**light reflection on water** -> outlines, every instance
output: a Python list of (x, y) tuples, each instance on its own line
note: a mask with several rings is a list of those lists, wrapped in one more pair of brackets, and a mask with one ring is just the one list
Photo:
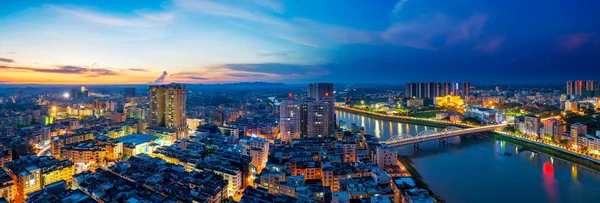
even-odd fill
[[(459, 137), (449, 139), (450, 146), (439, 146), (438, 141), (424, 142), (422, 151), (414, 152), (412, 146), (398, 148), (399, 154), (411, 157), (414, 166), (432, 189), (447, 202), (479, 202), (494, 203), (517, 202), (550, 202), (554, 203), (587, 202), (597, 202), (600, 198), (600, 173), (591, 169), (579, 166), (570, 162), (541, 153), (534, 152), (527, 150), (519, 150), (520, 147), (508, 142), (493, 139), (488, 137), (483, 139), (461, 141)], [(367, 134), (373, 134), (383, 140), (387, 139), (392, 133), (401, 134), (406, 133), (415, 135), (424, 130), (432, 128), (410, 124), (382, 121), (346, 112), (336, 112), (338, 120), (344, 120), (349, 127), (351, 123), (358, 123), (366, 119), (374, 121), (372, 126), (369, 122), (365, 128)], [(375, 123), (380, 123), (376, 134)], [(504, 155), (505, 152), (511, 152), (510, 156)], [(434, 128), (433, 129), (439, 131), (442, 129)]]
[(415, 135), (422, 131), (426, 130), (431, 129), (438, 131), (443, 130), (440, 128), (400, 123), (381, 120), (368, 117), (351, 113), (340, 111), (336, 111), (336, 119), (339, 121), (344, 121), (349, 128), (353, 122), (356, 125), (365, 127), (366, 133), (373, 135), (381, 140), (385, 140), (389, 139), (391, 135), (397, 135), (405, 133)]

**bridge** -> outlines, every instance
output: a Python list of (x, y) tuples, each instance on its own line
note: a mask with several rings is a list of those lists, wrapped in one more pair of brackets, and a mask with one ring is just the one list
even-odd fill
[(478, 127), (468, 128), (461, 128), (453, 126), (448, 127), (440, 132), (432, 130), (428, 130), (422, 131), (415, 136), (408, 134), (404, 134), (396, 135), (385, 141), (380, 143), (386, 144), (390, 147), (405, 146), (403, 145), (415, 144), (415, 148), (420, 148), (419, 144), (423, 142), (435, 140), (439, 140), (446, 141), (449, 137), (459, 136), (490, 131), (497, 129), (506, 127), (508, 124), (498, 124), (496, 125), (491, 125)]

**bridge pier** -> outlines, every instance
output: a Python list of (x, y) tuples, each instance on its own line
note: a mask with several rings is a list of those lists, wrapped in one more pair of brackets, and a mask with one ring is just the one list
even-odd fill
[(421, 144), (422, 143), (417, 143), (413, 144), (414, 146), (414, 151), (417, 152), (415, 151), (420, 151), (422, 149)]
[(442, 138), (438, 139), (440, 146), (444, 146), (448, 144), (448, 138)]

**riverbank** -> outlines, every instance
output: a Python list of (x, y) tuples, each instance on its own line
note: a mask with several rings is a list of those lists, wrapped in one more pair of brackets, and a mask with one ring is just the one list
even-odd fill
[(435, 194), (431, 188), (427, 185), (421, 176), (415, 168), (411, 165), (412, 161), (407, 157), (402, 156), (398, 156), (398, 159), (405, 168), (406, 166), (407, 171), (411, 174), (412, 178), (415, 182), (417, 186), (418, 187), (427, 190), (429, 193), (429, 195), (437, 200), (437, 202), (445, 202), (445, 201)]
[(450, 126), (454, 126), (463, 127), (465, 127), (459, 124), (453, 124), (431, 121), (423, 121), (414, 119), (400, 118), (395, 118), (387, 116), (385, 116), (375, 113), (369, 113), (349, 108), (347, 108), (335, 106), (336, 107), (334, 107), (336, 111), (340, 111), (352, 113), (359, 115), (366, 116), (377, 119), (382, 120), (404, 123), (418, 125), (433, 127), (441, 128), (445, 128)]
[(595, 163), (581, 158), (572, 154), (561, 151), (555, 149), (542, 146), (532, 143), (517, 139), (504, 135), (497, 133), (492, 133), (492, 135), (495, 139), (502, 140), (525, 147), (532, 150), (556, 157), (591, 169), (600, 172), (600, 164)]

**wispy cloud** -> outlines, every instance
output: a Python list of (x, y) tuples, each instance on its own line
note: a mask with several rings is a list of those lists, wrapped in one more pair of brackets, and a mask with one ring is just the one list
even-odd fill
[(487, 54), (491, 54), (497, 51), (497, 50), (505, 40), (505, 37), (493, 37), (488, 39), (487, 39), (477, 44), (473, 47), (473, 50), (479, 51), (484, 53)]
[(15, 61), (12, 59), (4, 58), (0, 58), (0, 62), (12, 63)]
[(441, 13), (436, 13), (432, 15), (424, 15), (413, 21), (407, 22), (396, 22), (386, 30), (380, 34), (381, 38), (387, 43), (421, 49), (438, 49), (432, 46), (432, 41), (437, 38), (442, 37), (447, 39), (446, 45), (456, 44), (460, 42), (478, 37), (481, 33), (486, 20), (488, 16), (481, 14), (476, 14), (465, 20), (456, 20), (448, 16)]
[(398, 0), (394, 7), (392, 11), (392, 14), (398, 14), (401, 10), (405, 3), (409, 1), (407, 0)]
[(137, 27), (151, 27), (159, 25), (168, 24), (172, 22), (174, 18), (174, 14), (169, 12), (163, 13), (152, 13), (136, 11), (128, 16), (121, 16), (109, 15), (88, 10), (76, 8), (68, 8), (59, 6), (51, 5), (47, 5), (48, 8), (52, 9), (61, 13), (67, 15), (74, 17), (78, 19), (84, 20), (95, 23), (100, 24), (112, 26)]
[(254, 4), (255, 3), (262, 6), (267, 8), (277, 13), (281, 13), (285, 12), (285, 7), (283, 3), (283, 0), (254, 0)]
[(29, 71), (36, 72), (48, 73), (67, 74), (82, 74), (98, 76), (113, 76), (119, 74), (107, 68), (86, 68), (78, 66), (70, 66), (58, 66), (51, 68), (36, 68), (32, 67), (12, 66), (0, 66), (0, 69), (13, 70)]
[(571, 34), (561, 37), (558, 41), (556, 46), (560, 49), (568, 51), (572, 51), (577, 49), (591, 42), (592, 38), (597, 34), (592, 32), (593, 33), (579, 33)]
[(186, 78), (193, 80), (208, 80), (208, 78), (195, 76), (189, 76)]
[(148, 72), (148, 70), (147, 69), (135, 68), (130, 68), (127, 70), (131, 71), (142, 72)]
[(260, 74), (267, 75), (267, 74), (272, 75), (284, 76), (289, 75), (297, 75), (301, 76), (316, 75), (326, 75), (330, 72), (317, 65), (297, 65), (291, 64), (269, 63), (264, 64), (231, 64), (227, 65), (228, 68), (235, 71), (240, 71), (246, 73)]
[(231, 73), (226, 75), (228, 75), (228, 76), (241, 78), (258, 77), (263, 77), (266, 75), (259, 73)]

